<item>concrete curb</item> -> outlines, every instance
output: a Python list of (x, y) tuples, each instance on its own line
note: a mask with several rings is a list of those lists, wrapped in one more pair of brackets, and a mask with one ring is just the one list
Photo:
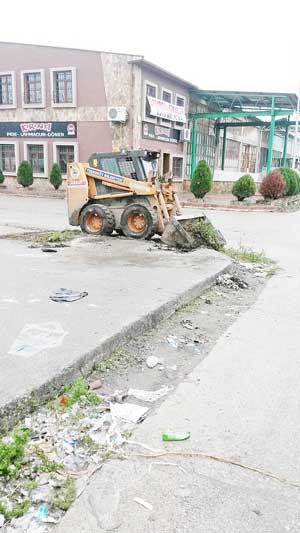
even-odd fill
[(34, 410), (40, 405), (52, 398), (68, 383), (80, 375), (87, 376), (93, 369), (96, 362), (110, 355), (112, 352), (135, 336), (139, 336), (147, 330), (154, 328), (163, 320), (168, 318), (181, 308), (200, 296), (202, 292), (214, 284), (218, 276), (230, 271), (232, 263), (228, 257), (228, 264), (212, 275), (197, 283), (181, 294), (173, 298), (127, 326), (114, 335), (106, 339), (93, 349), (83, 354), (78, 358), (76, 362), (60, 371), (55, 377), (50, 379), (41, 385), (32, 389), (30, 393), (19, 397), (14, 400), (7, 403), (0, 408), (0, 431), (9, 429), (25, 416)]

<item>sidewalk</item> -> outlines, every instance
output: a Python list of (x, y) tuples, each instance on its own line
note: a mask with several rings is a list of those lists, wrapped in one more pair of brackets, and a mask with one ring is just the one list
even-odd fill
[[(192, 299), (213, 282), (216, 276), (229, 267), (230, 262), (227, 257), (212, 250), (202, 249), (183, 254), (159, 249), (153, 242), (128, 240), (121, 238), (99, 238), (86, 236), (72, 242), (71, 247), (59, 248), (57, 253), (44, 253), (39, 249), (28, 248), (28, 243), (12, 240), (1, 240), (1, 275), (0, 304), (1, 326), (0, 393), (0, 427), (5, 424), (8, 417), (15, 418), (22, 417), (22, 408), (26, 409), (24, 398), (34, 392), (39, 401), (79, 373), (79, 369), (91, 365), (93, 360), (111, 352), (125, 340), (156, 324)], [(48, 332), (44, 345), (37, 339), (30, 341), (30, 347), (24, 340), (24, 349), (20, 344), (17, 352), (13, 345), (28, 324)], [(49, 299), (50, 294), (61, 287), (89, 293), (87, 297), (72, 303), (56, 303)]]
[[(184, 452), (204, 452), (221, 456), (274, 474), (300, 485), (299, 443), (300, 439), (299, 410), (300, 395), (299, 390), (300, 373), (299, 356), (300, 333), (299, 326), (300, 303), (299, 298), (300, 283), (298, 254), (300, 237), (288, 231), (289, 227), (297, 225), (300, 220), (300, 213), (259, 215), (214, 212), (210, 218), (221, 228), (230, 244), (237, 246), (241, 241), (257, 250), (264, 248), (269, 256), (279, 259), (283, 269), (271, 280), (254, 306), (241, 316), (223, 336), (209, 355), (141, 426), (133, 435), (133, 440), (156, 449)], [(93, 477), (89, 486), (56, 529), (57, 533), (96, 533), (115, 530), (119, 533), (269, 533), (300, 532), (299, 488), (235, 466), (196, 457), (166, 455), (155, 459), (137, 458), (106, 463), (101, 471)], [(161, 436), (164, 431), (191, 431), (191, 440), (180, 443), (162, 443)], [(145, 455), (151, 452), (139, 446), (132, 446), (129, 452)], [(138, 496), (153, 507), (150, 511), (132, 500)]]

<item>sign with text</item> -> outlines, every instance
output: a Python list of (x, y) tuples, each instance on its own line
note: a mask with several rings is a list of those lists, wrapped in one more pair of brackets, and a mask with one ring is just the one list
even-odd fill
[(162, 141), (172, 143), (178, 143), (180, 136), (180, 131), (172, 128), (168, 128), (163, 126), (156, 125), (152, 123), (148, 123), (144, 122), (142, 128), (143, 138)]
[(68, 138), (76, 138), (77, 134), (77, 126), (76, 122), (54, 122), (43, 121), (39, 122), (0, 122), (0, 137), (12, 138), (25, 137), (33, 137)]
[(178, 106), (150, 96), (147, 96), (150, 107), (150, 114), (154, 116), (176, 122), (186, 123), (186, 117), (184, 107)]

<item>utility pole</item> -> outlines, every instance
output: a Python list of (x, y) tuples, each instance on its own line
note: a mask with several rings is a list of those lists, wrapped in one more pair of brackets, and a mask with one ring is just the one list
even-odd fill
[(297, 105), (296, 120), (294, 136), (293, 147), (293, 151), (292, 168), (295, 168), (296, 154), (297, 145), (298, 137), (298, 127), (299, 119), (300, 99), (300, 83), (299, 81), (298, 98)]

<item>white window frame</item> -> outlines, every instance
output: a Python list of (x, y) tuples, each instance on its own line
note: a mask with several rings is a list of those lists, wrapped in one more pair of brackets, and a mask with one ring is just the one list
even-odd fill
[[(75, 162), (78, 162), (79, 160), (79, 147), (78, 142), (54, 142), (53, 145), (53, 161), (54, 163), (58, 163), (57, 154), (57, 147), (60, 146), (65, 146), (65, 145), (74, 147), (74, 158)], [(63, 177), (66, 177), (66, 174), (62, 174)]]
[[(171, 167), (172, 179), (173, 179), (175, 183), (180, 183), (184, 181), (185, 157), (182, 155), (173, 153), (171, 159)], [(181, 178), (173, 178), (173, 158), (183, 159), (182, 160), (182, 174)]]
[[(177, 105), (177, 97), (182, 98), (184, 101), (184, 106), (181, 108), (185, 111), (183, 112), (186, 113), (186, 96), (182, 95), (183, 94), (176, 93), (175, 96), (175, 105)], [(179, 126), (175, 121), (174, 124), (174, 129), (181, 130), (185, 128), (186, 128), (186, 123), (181, 126)]]
[[(42, 108), (46, 107), (46, 98), (45, 77), (45, 70), (43, 69), (28, 69), (24, 70), (21, 70), (21, 80), (22, 102), (22, 107), (25, 108)], [(29, 74), (31, 73), (40, 73), (41, 75), (41, 84), (42, 102), (40, 103), (26, 103), (25, 100), (25, 89), (24, 76), (25, 74)]]
[[(57, 108), (73, 108), (77, 106), (77, 82), (76, 67), (56, 67), (54, 68), (50, 68), (50, 75), (51, 97), (51, 106)], [(54, 102), (54, 72), (60, 72), (63, 71), (72, 71), (72, 103), (58, 103)]]
[(5, 105), (0, 104), (0, 110), (3, 109), (14, 109), (17, 107), (16, 92), (16, 75), (15, 71), (1, 71), (0, 74), (0, 76), (4, 76), (11, 75), (12, 77), (12, 89), (13, 103), (11, 104), (3, 104)]
[(19, 164), (19, 143), (15, 141), (14, 142), (10, 141), (1, 140), (0, 143), (0, 145), (14, 145), (15, 151), (15, 162), (16, 170), (15, 172), (11, 172), (3, 171), (3, 174), (6, 176), (16, 176)]
[(29, 161), (28, 154), (28, 146), (31, 145), (42, 145), (44, 150), (44, 173), (33, 173), (34, 178), (35, 177), (42, 178), (47, 178), (48, 176), (48, 143), (44, 141), (40, 141), (37, 140), (33, 141), (25, 141), (24, 144), (24, 160)]
[[(166, 92), (170, 94), (171, 96), (171, 105), (173, 102), (173, 92), (170, 90), (164, 87), (162, 87), (161, 90), (161, 100), (163, 100), (163, 92)], [(169, 129), (172, 125), (172, 123), (170, 120), (164, 119), (160, 119), (160, 123), (162, 126), (169, 127)]]
[(158, 86), (157, 84), (152, 82), (149, 80), (145, 80), (144, 83), (144, 96), (143, 111), (143, 115), (144, 121), (156, 124), (158, 123), (157, 118), (158, 117), (153, 118), (149, 117), (146, 116), (146, 112), (147, 92), (147, 85), (150, 85), (156, 88), (156, 98), (158, 98)]

